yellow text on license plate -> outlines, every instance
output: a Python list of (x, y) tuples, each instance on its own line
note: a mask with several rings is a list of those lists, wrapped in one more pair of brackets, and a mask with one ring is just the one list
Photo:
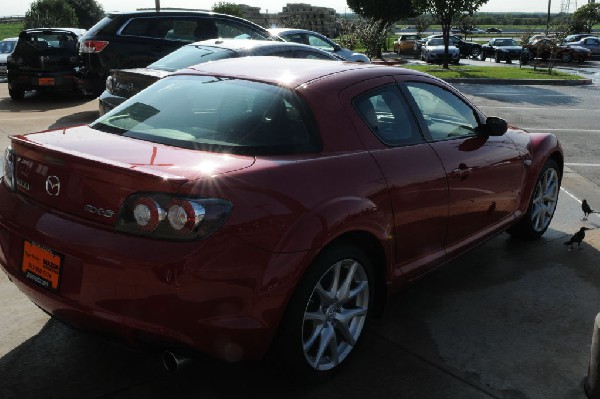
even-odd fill
[(62, 260), (60, 255), (55, 253), (51, 250), (40, 245), (29, 241), (25, 241), (23, 255), (22, 270), (26, 278), (32, 280), (42, 286), (55, 291), (58, 289), (60, 279), (61, 265)]
[(54, 85), (55, 83), (55, 82), (54, 78), (39, 78), (38, 80), (38, 84), (41, 86), (50, 85)]

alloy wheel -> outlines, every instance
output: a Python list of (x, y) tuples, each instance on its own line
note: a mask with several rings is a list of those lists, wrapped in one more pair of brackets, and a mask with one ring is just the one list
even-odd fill
[(327, 270), (318, 281), (310, 297), (303, 316), (302, 335), (302, 340), (304, 355), (311, 367), (317, 370), (329, 370), (334, 368), (349, 355), (361, 334), (365, 323), (369, 307), (369, 283), (367, 274), (362, 264), (353, 259), (344, 259), (336, 263)]
[(532, 226), (534, 230), (539, 232), (545, 230), (551, 221), (557, 204), (560, 186), (558, 172), (553, 168), (547, 168), (538, 179), (532, 201), (532, 211), (531, 215), (532, 221)]

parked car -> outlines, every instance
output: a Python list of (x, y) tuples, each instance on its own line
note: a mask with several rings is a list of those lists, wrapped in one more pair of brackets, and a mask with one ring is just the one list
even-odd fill
[(596, 37), (587, 37), (578, 41), (570, 42), (566, 45), (570, 47), (575, 46), (586, 48), (590, 50), (593, 56), (600, 56), (600, 38)]
[(7, 68), (8, 90), (10, 97), (14, 100), (23, 100), (26, 91), (35, 90), (41, 91), (70, 92), (77, 90), (75, 76), (78, 63), (77, 43), (78, 39), (86, 30), (75, 28), (41, 28), (39, 29), (28, 29), (21, 32), (12, 54), (7, 57)]
[(8, 56), (12, 53), (17, 42), (18, 38), (7, 38), (0, 41), (0, 77), (7, 77), (7, 60)]
[(241, 38), (265, 40), (271, 37), (265, 29), (249, 21), (237, 17), (209, 12), (191, 11), (163, 10), (159, 11), (112, 12), (96, 24), (81, 38), (79, 50), (82, 65), (79, 74), (78, 87), (85, 92), (98, 95), (104, 90), (105, 81), (111, 69), (133, 68), (144, 67), (182, 46), (197, 41), (216, 38)]
[(569, 46), (556, 44), (556, 40), (548, 38), (540, 38), (530, 43), (523, 47), (523, 52), (520, 61), (524, 64), (537, 58), (545, 61), (552, 58), (568, 63), (574, 60), (579, 62), (583, 62), (591, 58), (591, 51), (588, 49), (577, 45)]
[(493, 27), (492, 27), (485, 29), (485, 32), (490, 33), (502, 33), (502, 29)]
[[(466, 58), (471, 57), (475, 58), (479, 57), (481, 50), (481, 45), (477, 43), (473, 42), (469, 42), (464, 40), (460, 36), (456, 35), (449, 35), (449, 44), (459, 49), (461, 57), (465, 57)], [(438, 34), (439, 35), (431, 35), (421, 40), (417, 40), (415, 43), (415, 49), (416, 57), (420, 56), (421, 52), (421, 48), (424, 43), (428, 40), (434, 38), (443, 38), (443, 36)]]
[(567, 35), (563, 41), (565, 43), (575, 42), (579, 41), (584, 38), (588, 37), (592, 37), (594, 36), (593, 34), (585, 33), (579, 33), (577, 34)]
[(503, 61), (510, 63), (514, 60), (519, 60), (523, 49), (514, 39), (506, 38), (493, 38), (486, 44), (482, 46), (482, 50), (480, 56), (480, 60), (484, 61), (488, 58), (494, 58), (496, 63)]
[[(443, 39), (439, 38), (433, 38), (424, 43), (421, 48), (421, 59), (429, 63), (440, 63), (444, 61), (445, 51), (445, 47)], [(448, 46), (448, 54), (449, 58), (448, 61), (457, 65), (460, 61), (460, 52), (458, 48), (454, 46)]]
[(441, 80), (419, 72), (379, 65), (266, 57), (246, 57), (200, 64), (168, 75), (89, 125), (12, 136), (6, 151), (0, 193), (0, 265), (14, 284), (46, 313), (77, 328), (120, 337), (126, 342), (165, 349), (164, 358), (174, 368), (176, 355), (202, 352), (229, 361), (259, 359), (269, 353), (296, 378), (306, 375), (325, 376), (347, 363), (371, 316), (376, 316), (388, 297), (426, 273), (504, 231), (521, 238), (538, 238), (547, 230), (556, 208), (563, 169), (563, 154), (556, 136), (509, 127), (504, 119), (484, 114), (456, 89)]
[(485, 33), (485, 31), (481, 29), (477, 28), (471, 28), (470, 30), (469, 28), (469, 33), (473, 34), (474, 33)]
[(338, 61), (342, 59), (334, 54), (315, 47), (289, 42), (229, 39), (212, 39), (187, 45), (180, 48), (144, 68), (113, 70), (106, 81), (106, 88), (99, 98), (99, 105), (100, 115), (102, 115), (163, 77), (177, 70), (205, 62), (228, 58), (234, 58), (248, 56), (274, 56), (292, 58), (321, 59)]
[(408, 53), (412, 54), (414, 50), (416, 40), (421, 39), (420, 35), (416, 34), (402, 34), (394, 43), (394, 52), (399, 55)]
[(353, 51), (342, 47), (327, 37), (317, 32), (303, 29), (281, 28), (274, 28), (272, 29), (268, 29), (269, 33), (285, 41), (298, 43), (313, 46), (325, 51), (331, 52), (348, 61), (357, 62), (370, 63), (370, 59), (365, 54)]

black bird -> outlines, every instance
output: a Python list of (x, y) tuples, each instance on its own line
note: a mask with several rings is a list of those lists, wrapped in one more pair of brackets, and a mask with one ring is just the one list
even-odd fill
[(572, 248), (573, 244), (577, 243), (579, 248), (585, 236), (585, 231), (590, 229), (586, 227), (581, 227), (579, 231), (574, 234), (569, 241), (568, 241), (563, 244), (569, 246), (569, 252)]
[(581, 220), (587, 220), (590, 213), (596, 213), (596, 211), (592, 210), (588, 203), (587, 203), (586, 199), (583, 199), (581, 207), (583, 212), (584, 212), (584, 218)]

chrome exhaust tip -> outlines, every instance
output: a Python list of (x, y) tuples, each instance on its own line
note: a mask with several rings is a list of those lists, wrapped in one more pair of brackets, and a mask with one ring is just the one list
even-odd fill
[(175, 354), (169, 351), (164, 351), (161, 356), (163, 365), (167, 371), (173, 373), (184, 367), (190, 363), (191, 363), (191, 359), (186, 357), (182, 357)]

